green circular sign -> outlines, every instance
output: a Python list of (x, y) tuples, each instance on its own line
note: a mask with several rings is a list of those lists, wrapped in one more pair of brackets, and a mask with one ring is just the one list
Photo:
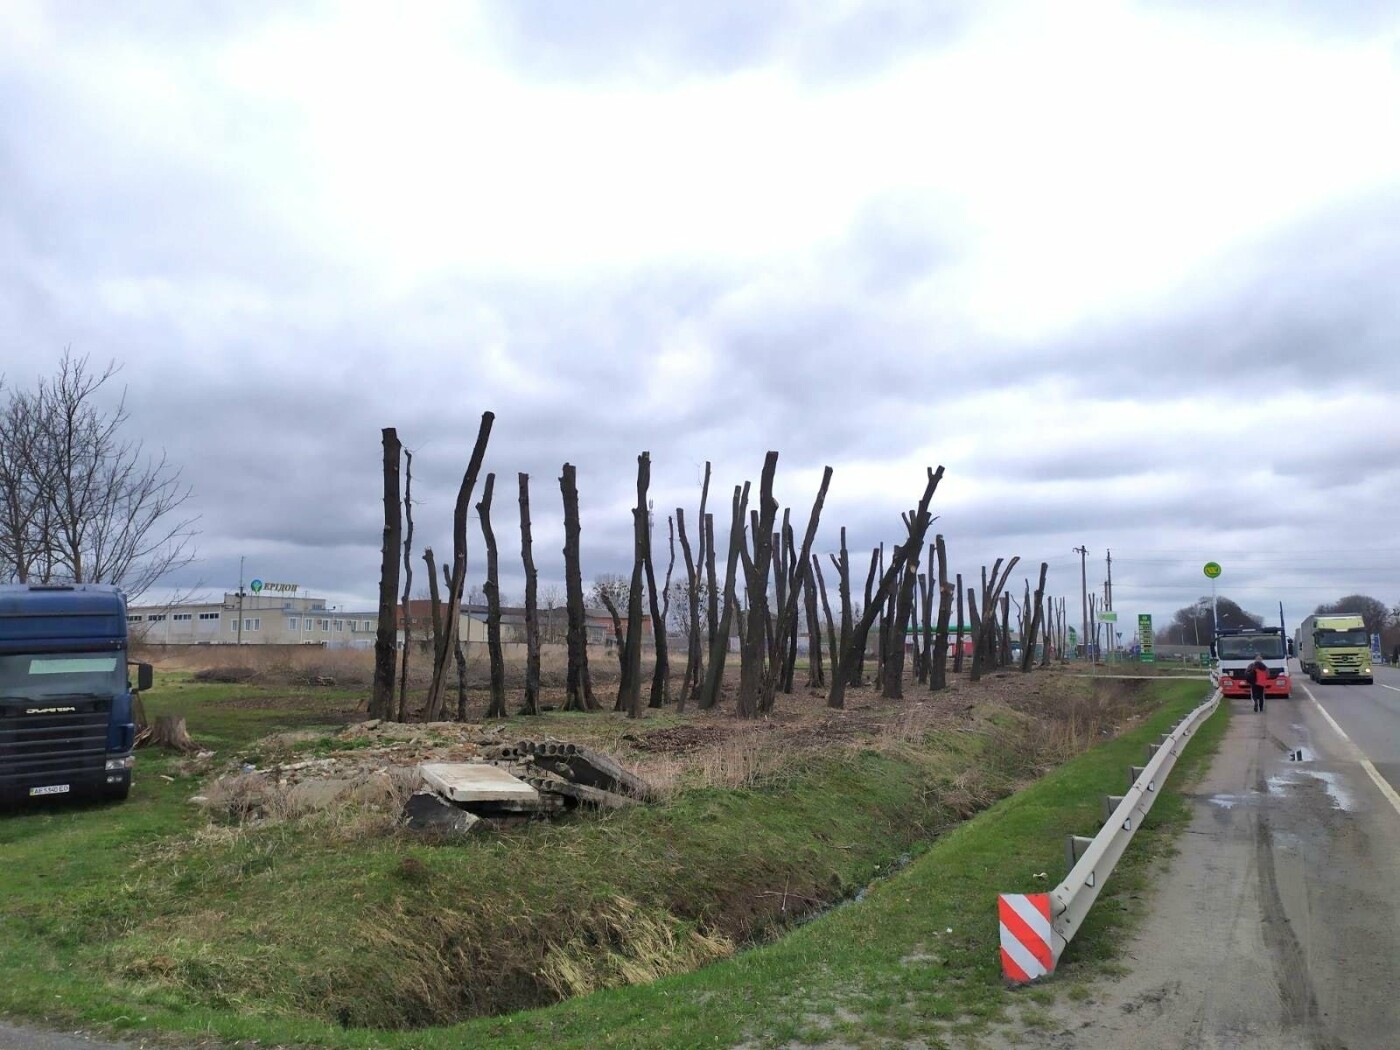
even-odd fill
[(1205, 576), (1211, 579), (1218, 578), (1222, 572), (1222, 568), (1220, 564), (1214, 561), (1209, 561), (1204, 566), (1204, 572)]
[(259, 593), (263, 588), (264, 584), (261, 579), (255, 578), (250, 582), (250, 588), (253, 592), (255, 594)]

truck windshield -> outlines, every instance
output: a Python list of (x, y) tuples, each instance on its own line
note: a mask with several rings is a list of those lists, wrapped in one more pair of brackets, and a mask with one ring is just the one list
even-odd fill
[(0, 699), (45, 699), (83, 693), (97, 693), (109, 695), (126, 691), (126, 669), (121, 654), (110, 652), (73, 652), (69, 653), (0, 655)]
[(1257, 654), (1267, 659), (1279, 659), (1283, 656), (1281, 635), (1253, 635), (1251, 636), (1223, 636), (1217, 639), (1217, 649), (1220, 660), (1252, 660)]
[(1365, 629), (1352, 629), (1350, 630), (1319, 630), (1315, 632), (1316, 644), (1320, 647), (1328, 648), (1343, 647), (1368, 647), (1370, 643), (1369, 636)]

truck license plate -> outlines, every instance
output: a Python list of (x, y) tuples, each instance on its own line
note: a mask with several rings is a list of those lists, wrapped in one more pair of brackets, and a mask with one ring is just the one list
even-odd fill
[(39, 796), (68, 793), (71, 785), (65, 784), (54, 785), (35, 787), (29, 790), (30, 797)]

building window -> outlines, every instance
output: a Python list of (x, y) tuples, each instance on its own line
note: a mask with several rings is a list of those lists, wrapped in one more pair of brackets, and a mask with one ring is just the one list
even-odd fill
[(166, 620), (166, 614), (151, 614), (148, 618), (149, 622), (161, 622)]
[(343, 632), (344, 626), (344, 622), (338, 619), (333, 621), (333, 630), (336, 632)]
[(299, 617), (291, 616), (286, 619), (289, 631), (297, 631), (300, 629), (299, 624)]
[(260, 617), (258, 618), (245, 618), (243, 622), (243, 627), (244, 631), (260, 631)]
[(311, 633), (313, 625), (312, 618), (306, 617), (304, 620), (303, 627), (304, 633)]
[(239, 622), (236, 617), (230, 621), (230, 628), (231, 632), (237, 632), (239, 628)]
[(330, 628), (330, 621), (327, 619), (316, 619), (316, 626), (319, 631), (328, 632)]
[(220, 619), (220, 612), (202, 612), (198, 614), (200, 621), (216, 621)]
[(179, 621), (183, 622), (192, 620), (192, 614), (188, 613), (176, 613), (171, 616), (172, 621)]
[(359, 629), (359, 620), (347, 620), (348, 630), (352, 633), (357, 633)]
[(145, 617), (141, 614), (136, 614), (134, 615), (129, 615), (128, 618), (129, 622), (143, 622)]

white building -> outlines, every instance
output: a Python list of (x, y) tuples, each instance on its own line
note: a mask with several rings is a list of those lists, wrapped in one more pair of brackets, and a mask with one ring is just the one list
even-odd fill
[(325, 599), (262, 593), (250, 594), (225, 593), (221, 602), (180, 604), (163, 606), (131, 606), (128, 610), (129, 631), (133, 638), (152, 644), (255, 644), (319, 644), (337, 648), (368, 648), (373, 645), (378, 625), (378, 611), (348, 610), (328, 605)]

